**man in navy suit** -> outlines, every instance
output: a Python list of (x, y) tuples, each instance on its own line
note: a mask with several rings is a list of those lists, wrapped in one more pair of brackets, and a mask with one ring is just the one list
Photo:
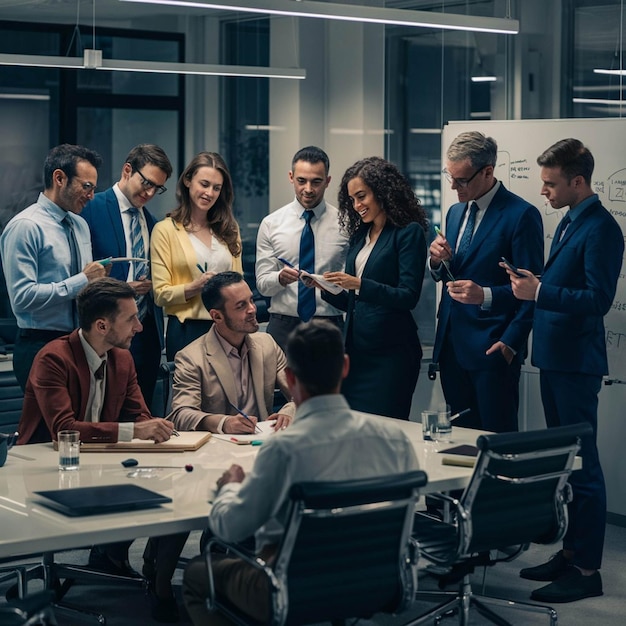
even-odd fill
[[(93, 259), (99, 259), (136, 256), (138, 242), (133, 242), (133, 220), (138, 220), (143, 258), (149, 258), (149, 244), (151, 232), (156, 220), (144, 207), (155, 195), (165, 192), (164, 184), (172, 173), (172, 165), (161, 147), (150, 144), (140, 144), (131, 149), (123, 165), (120, 179), (113, 187), (95, 195), (93, 200), (84, 209), (82, 215), (87, 222), (91, 232)], [(130, 347), (137, 372), (138, 382), (147, 405), (151, 406), (159, 368), (163, 343), (163, 318), (161, 309), (154, 304), (148, 264), (136, 262), (113, 262), (110, 276), (128, 282), (134, 289), (139, 299), (143, 299), (143, 305), (137, 300), (144, 331), (136, 334)]]
[(430, 269), (434, 279), (444, 283), (438, 314), (438, 324), (433, 354), (433, 363), (438, 363), (444, 395), (454, 414), (469, 408), (471, 413), (458, 419), (456, 425), (499, 432), (518, 430), (519, 381), (521, 366), (527, 351), (527, 341), (532, 322), (533, 302), (521, 302), (514, 297), (507, 274), (499, 264), (502, 256), (537, 273), (543, 265), (543, 230), (541, 216), (535, 207), (506, 189), (494, 176), (498, 146), (493, 139), (473, 131), (462, 133), (454, 139), (446, 154), (446, 167), (443, 172), (460, 199), (447, 212), (445, 237), (441, 232), (430, 246)]
[(541, 278), (522, 270), (523, 278), (509, 272), (514, 294), (521, 299), (535, 302), (533, 330), (532, 363), (540, 369), (541, 394), (547, 426), (552, 427), (587, 422), (592, 425), (593, 435), (583, 439), (581, 450), (583, 469), (572, 474), (570, 480), (574, 497), (569, 506), (569, 526), (563, 542), (563, 548), (546, 563), (520, 571), (522, 578), (553, 582), (533, 592), (531, 598), (543, 602), (567, 602), (603, 594), (600, 572), (606, 520), (606, 491), (596, 443), (598, 395), (603, 375), (608, 374), (608, 368), (603, 318), (610, 309), (615, 296), (624, 250), (623, 234), (617, 222), (603, 206), (590, 186), (595, 161), (589, 150), (578, 140), (570, 138), (557, 142), (536, 159), (541, 168), (542, 193), (553, 208), (570, 207), (555, 232), (550, 253)]

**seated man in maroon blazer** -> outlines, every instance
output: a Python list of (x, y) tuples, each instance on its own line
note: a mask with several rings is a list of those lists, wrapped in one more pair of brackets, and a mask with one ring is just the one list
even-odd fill
[[(142, 331), (135, 299), (135, 292), (129, 284), (112, 278), (103, 278), (87, 284), (79, 293), (76, 300), (80, 328), (68, 334), (50, 342), (36, 354), (27, 383), (20, 422), (18, 444), (38, 443), (55, 440), (60, 430), (78, 430), (82, 442), (107, 442), (129, 441), (134, 438), (162, 442), (169, 439), (174, 429), (172, 422), (161, 418), (153, 418), (139, 388), (133, 359), (128, 349), (135, 334)], [(130, 566), (128, 558), (129, 541), (91, 548), (89, 566), (111, 573), (140, 578)], [(161, 566), (157, 558), (155, 577), (163, 575), (168, 587), (175, 566)], [(174, 599), (170, 596), (169, 608), (174, 611), (176, 607)]]

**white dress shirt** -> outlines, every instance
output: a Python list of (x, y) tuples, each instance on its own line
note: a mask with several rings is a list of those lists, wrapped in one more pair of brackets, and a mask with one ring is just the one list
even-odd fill
[[(278, 276), (284, 266), (276, 257), (282, 257), (297, 267), (299, 263), (299, 252), (301, 235), (305, 221), (302, 215), (305, 209), (295, 198), (291, 203), (271, 213), (263, 219), (258, 231), (256, 264), (255, 268), (257, 288), (262, 295), (271, 298), (270, 313), (281, 314), (298, 318), (298, 282), (291, 283), (285, 287), (280, 284)], [(322, 274), (327, 271), (340, 271), (344, 269), (349, 240), (339, 229), (337, 209), (323, 201), (312, 210), (316, 216), (310, 221), (315, 241), (315, 273)], [(343, 313), (320, 298), (320, 291), (316, 289), (316, 316), (337, 316)]]
[(301, 404), (290, 427), (275, 434), (263, 443), (251, 471), (241, 483), (228, 483), (221, 488), (213, 503), (209, 519), (209, 527), (220, 538), (228, 542), (240, 541), (256, 532), (256, 551), (269, 544), (277, 543), (283, 534), (288, 505), (288, 495), (291, 485), (305, 481), (335, 481), (383, 476), (417, 470), (419, 466), (412, 444), (404, 432), (390, 419), (354, 413), (340, 394), (313, 397)]

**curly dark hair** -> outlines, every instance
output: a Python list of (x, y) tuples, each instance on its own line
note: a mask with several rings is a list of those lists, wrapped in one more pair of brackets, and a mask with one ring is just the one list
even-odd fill
[(228, 169), (223, 159), (218, 153), (210, 152), (201, 152), (192, 159), (179, 178), (177, 185), (176, 197), (178, 202), (177, 208), (167, 215), (176, 221), (182, 223), (184, 227), (189, 226), (191, 218), (191, 209), (189, 188), (185, 185), (185, 181), (190, 181), (199, 168), (206, 166), (215, 169), (223, 175), (223, 185), (219, 197), (207, 215), (208, 224), (215, 235), (220, 239), (225, 242), (233, 256), (239, 256), (242, 250), (240, 240), (239, 227), (233, 213), (234, 192), (232, 180)]
[(360, 216), (353, 208), (353, 204), (348, 194), (347, 187), (350, 180), (359, 177), (371, 189), (390, 223), (398, 227), (404, 227), (413, 222), (418, 222), (426, 232), (428, 228), (428, 220), (424, 210), (406, 178), (393, 163), (379, 157), (369, 157), (358, 161), (346, 170), (343, 176), (338, 194), (339, 225), (350, 237), (356, 232), (362, 224)]

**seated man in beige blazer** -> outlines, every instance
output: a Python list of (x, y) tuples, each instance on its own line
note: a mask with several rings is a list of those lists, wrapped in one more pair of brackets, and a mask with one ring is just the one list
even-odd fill
[(274, 391), (277, 386), (286, 397), (290, 397), (285, 371), (286, 361), (284, 353), (269, 334), (257, 332), (259, 327), (256, 317), (256, 308), (250, 288), (239, 273), (228, 271), (217, 274), (204, 285), (202, 299), (214, 322), (213, 326), (207, 333), (178, 352), (175, 360), (171, 419), (178, 430), (204, 430), (217, 433), (254, 433), (257, 421), (276, 420), (275, 429), (285, 428), (290, 424), (296, 407), (291, 401), (284, 405), (278, 413), (273, 413)]

